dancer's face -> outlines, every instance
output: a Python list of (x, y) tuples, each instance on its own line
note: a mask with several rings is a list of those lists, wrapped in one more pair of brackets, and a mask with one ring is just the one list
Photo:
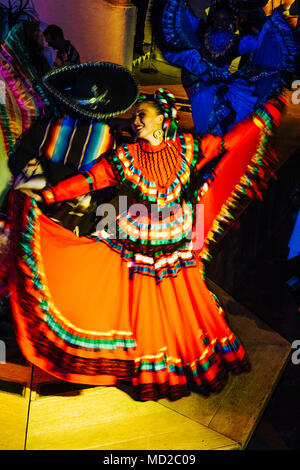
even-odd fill
[(164, 119), (163, 115), (158, 113), (157, 109), (149, 102), (145, 101), (145, 102), (140, 103), (137, 107), (134, 115), (133, 128), (137, 136), (151, 143), (153, 139), (153, 134), (158, 130), (162, 130), (163, 119)]
[(230, 28), (231, 20), (230, 16), (228, 12), (224, 10), (218, 10), (216, 13), (213, 25), (215, 30), (220, 31), (226, 31)]

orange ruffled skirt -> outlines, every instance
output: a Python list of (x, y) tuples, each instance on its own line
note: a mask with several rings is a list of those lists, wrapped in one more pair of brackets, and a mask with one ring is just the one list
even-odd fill
[(137, 273), (130, 280), (128, 263), (105, 243), (79, 237), (48, 219), (27, 198), (23, 212), (23, 240), (18, 243), (18, 265), (15, 265), (10, 288), (20, 347), (27, 358), (41, 368), (61, 379), (73, 382), (98, 385), (115, 385), (119, 379), (126, 379), (136, 386), (141, 399), (176, 398), (188, 394), (189, 385), (195, 384), (204, 393), (221, 389), (224, 384), (226, 368), (238, 372), (247, 367), (244, 350), (224, 319), (224, 313), (212, 293), (208, 291), (198, 267), (183, 268), (175, 277), (164, 278), (158, 285), (154, 277)]
[[(205, 394), (221, 390), (225, 383), (228, 370), (237, 373), (249, 370), (245, 352), (239, 340), (227, 325), (222, 308), (214, 295), (208, 290), (198, 265), (183, 267), (173, 276), (165, 277), (157, 284), (155, 277), (138, 272), (131, 276), (127, 260), (104, 241), (98, 241), (85, 237), (80, 237), (53, 222), (42, 213), (34, 201), (17, 192), (11, 192), (12, 229), (9, 284), (18, 342), (25, 357), (34, 364), (62, 380), (93, 385), (115, 385), (122, 379), (134, 386), (141, 401), (163, 398), (176, 399), (189, 394), (191, 388)], [(265, 137), (263, 125), (254, 125), (250, 119), (248, 128), (243, 127), (243, 141), (238, 145), (233, 138), (232, 147), (224, 158), (209, 189), (201, 200), (205, 205), (205, 238), (209, 235), (234, 194), (241, 192), (242, 179), (247, 175), (247, 192), (250, 187), (251, 172), (257, 178), (256, 164), (261, 168), (263, 141)]]

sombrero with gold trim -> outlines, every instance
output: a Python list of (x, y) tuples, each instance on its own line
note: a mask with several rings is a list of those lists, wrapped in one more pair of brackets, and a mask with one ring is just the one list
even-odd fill
[(88, 62), (79, 64), (68, 66), (50, 71), (43, 79), (44, 84), (52, 95), (60, 102), (75, 113), (84, 117), (102, 120), (110, 118), (123, 113), (129, 109), (136, 101), (138, 94), (138, 86), (135, 79), (128, 69), (119, 65), (108, 62)]

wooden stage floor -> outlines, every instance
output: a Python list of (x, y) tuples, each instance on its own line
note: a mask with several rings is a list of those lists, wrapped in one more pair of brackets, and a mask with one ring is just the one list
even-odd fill
[(0, 449), (9, 450), (97, 450), (226, 450), (246, 448), (250, 438), (289, 358), (291, 348), (288, 342), (258, 319), (212, 282), (208, 280), (209, 288), (217, 294), (228, 315), (228, 321), (232, 329), (240, 338), (247, 351), (252, 367), (251, 372), (237, 376), (230, 375), (226, 386), (223, 391), (206, 398), (195, 393), (174, 402), (164, 400), (143, 403), (135, 401), (130, 395), (130, 389), (124, 390), (113, 387), (80, 387), (57, 380), (31, 364), (24, 365), (9, 363), (0, 365), (0, 424), (1, 430)]

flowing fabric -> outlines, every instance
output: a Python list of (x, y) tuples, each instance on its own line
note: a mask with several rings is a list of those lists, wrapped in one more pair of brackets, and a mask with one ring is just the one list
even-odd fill
[[(287, 75), (294, 70), (294, 59), (296, 51), (293, 33), (284, 15), (280, 9), (276, 9), (272, 16), (268, 17), (260, 32), (257, 36), (247, 35), (241, 38), (237, 34), (227, 31), (215, 31), (205, 30), (202, 22), (191, 13), (183, 0), (167, 0), (163, 11), (161, 23), (163, 34), (163, 39), (160, 34), (161, 49), (164, 56), (170, 63), (182, 67), (182, 82), (191, 103), (192, 113), (196, 133), (209, 133), (222, 136), (237, 123), (243, 120), (274, 95), (281, 92), (287, 83)], [(246, 65), (240, 70), (232, 72), (231, 66), (234, 60), (243, 55), (249, 56)]]
[[(44, 215), (35, 201), (13, 190), (10, 195), (11, 234), (9, 258), (6, 273), (2, 271), (2, 282), (7, 277), (18, 342), (23, 353), (29, 361), (62, 380), (93, 385), (115, 385), (121, 380), (129, 381), (135, 388), (141, 400), (153, 400), (161, 398), (177, 399), (190, 393), (191, 387), (205, 394), (221, 390), (225, 383), (228, 371), (238, 373), (250, 370), (243, 346), (226, 322), (224, 311), (215, 295), (207, 289), (199, 256), (207, 257), (215, 232), (219, 231), (221, 222), (232, 220), (231, 205), (246, 192), (250, 195), (257, 190), (260, 181), (271, 174), (273, 158), (266, 150), (267, 137), (273, 124), (278, 125), (280, 112), (270, 103), (264, 109), (236, 127), (226, 136), (221, 146), (225, 152), (219, 154), (221, 138), (209, 136), (200, 140), (200, 151), (195, 161), (196, 139), (183, 153), (183, 142), (191, 142), (189, 135), (181, 137), (181, 164), (176, 166), (172, 177), (182, 189), (178, 201), (189, 196), (204, 205), (203, 249), (196, 251), (189, 247), (154, 247), (154, 252), (145, 251), (137, 242), (129, 245), (105, 237), (103, 233), (88, 237), (78, 237), (70, 231), (56, 224)], [(128, 181), (128, 187), (134, 185), (134, 178), (140, 178), (136, 186), (137, 192), (146, 201), (155, 185), (146, 185), (149, 174), (132, 170), (139, 167), (134, 159), (131, 166), (126, 163), (135, 148), (133, 143), (126, 154), (123, 147), (117, 149), (110, 163), (114, 168), (112, 172), (107, 161), (83, 175), (77, 176), (52, 188), (52, 196), (63, 199), (68, 193), (86, 191), (90, 186), (97, 187)], [(217, 155), (221, 158), (215, 167), (213, 177), (202, 176), (204, 171)], [(161, 199), (166, 193), (171, 198), (176, 196), (176, 184), (159, 191)], [(184, 179), (191, 169), (197, 176), (195, 186), (197, 190), (186, 193), (194, 178)]]
[(7, 164), (8, 158), (11, 154), (17, 140), (31, 125), (36, 117), (44, 115), (53, 111), (51, 104), (43, 86), (40, 78), (31, 62), (29, 53), (24, 44), (24, 29), (23, 22), (14, 26), (8, 35), (5, 41), (0, 48), (0, 77), (2, 86), (1, 90), (0, 111), (0, 166), (1, 170), (0, 177), (0, 204), (8, 190), (11, 177)]

